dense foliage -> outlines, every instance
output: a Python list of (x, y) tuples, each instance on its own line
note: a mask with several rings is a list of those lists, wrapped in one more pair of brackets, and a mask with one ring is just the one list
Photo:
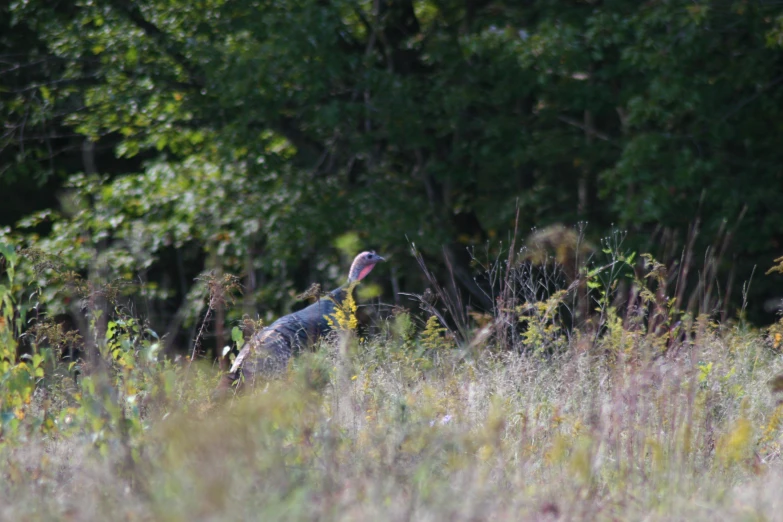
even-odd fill
[[(629, 240), (674, 266), (688, 247), (696, 260), (711, 245), (716, 258), (713, 273), (695, 263), (690, 281), (700, 272), (720, 280), (721, 294), (737, 303), (754, 266), (766, 267), (779, 255), (783, 236), (783, 153), (776, 132), (783, 120), (783, 7), (771, 2), (673, 1), (357, 1), (332, 0), (56, 1), (25, 0), (0, 6), (0, 116), (6, 123), (0, 148), (6, 234), (59, 257), (69, 268), (133, 280), (145, 287), (159, 327), (164, 329), (185, 295), (193, 296), (192, 279), (206, 267), (246, 274), (247, 299), (278, 311), (288, 307), (288, 292), (313, 280), (337, 282), (342, 276), (338, 245), (375, 247), (393, 258), (389, 288), (420, 290), (421, 278), (405, 252), (410, 239), (431, 262), (444, 266), (444, 248), (458, 284), (479, 309), (493, 306), (474, 283), (466, 247), (507, 240), (514, 229), (517, 204), (520, 231), (557, 222), (588, 221), (587, 234), (595, 242), (613, 225), (630, 230)], [(765, 301), (781, 295), (779, 282), (750, 286), (750, 310), (757, 321), (772, 322), (774, 306), (763, 315)]]

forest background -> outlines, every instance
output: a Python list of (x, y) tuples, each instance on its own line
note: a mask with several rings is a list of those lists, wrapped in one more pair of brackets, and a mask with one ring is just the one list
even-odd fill
[[(154, 327), (185, 349), (202, 314), (207, 283), (197, 277), (206, 270), (242, 275), (244, 298), (222, 321), (260, 313), (267, 320), (298, 305), (294, 296), (315, 281), (330, 287), (342, 282), (350, 256), (361, 248), (374, 248), (390, 259), (363, 296), (401, 305), (400, 291), (421, 291), (427, 283), (409, 249), (412, 241), (441, 280), (451, 278), (475, 310), (491, 310), (494, 304), (475, 280), (475, 258), (492, 258), (533, 230), (563, 223), (597, 251), (612, 230), (626, 231), (623, 249), (651, 253), (690, 286), (680, 294), (704, 293), (706, 279), (715, 289), (704, 310), (721, 319), (734, 317), (744, 297), (747, 317), (757, 324), (774, 323), (783, 291), (780, 277), (760, 277), (783, 252), (783, 6), (768, 1), (428, 1), (257, 0), (27, 1), (5, 2), (0, 9), (0, 161), (0, 237), (54, 255), (63, 268), (101, 280), (122, 282)], [(74, 310), (63, 284), (47, 280), (43, 289), (50, 315)]]

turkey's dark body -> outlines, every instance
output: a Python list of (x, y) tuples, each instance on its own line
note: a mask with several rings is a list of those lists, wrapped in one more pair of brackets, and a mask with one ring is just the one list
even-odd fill
[(258, 378), (275, 374), (285, 369), (291, 357), (314, 344), (331, 330), (327, 316), (333, 316), (336, 309), (336, 303), (342, 303), (346, 296), (346, 289), (339, 288), (303, 309), (280, 318), (269, 326), (253, 335), (241, 349), (228, 374), (224, 376), (218, 389), (227, 389), (237, 382), (239, 386), (246, 385), (253, 385)]
[(216, 398), (223, 396), (230, 390), (253, 384), (262, 376), (269, 376), (285, 369), (291, 357), (318, 341), (331, 329), (330, 322), (326, 317), (333, 317), (339, 302), (341, 306), (347, 296), (363, 278), (367, 276), (376, 264), (385, 260), (373, 251), (360, 253), (355, 257), (348, 274), (347, 285), (333, 291), (313, 304), (299, 311), (282, 317), (263, 330), (257, 333), (242, 347), (229, 372), (223, 376), (214, 394)]

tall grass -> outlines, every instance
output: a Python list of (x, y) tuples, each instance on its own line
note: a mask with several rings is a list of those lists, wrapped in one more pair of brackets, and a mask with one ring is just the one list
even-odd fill
[[(597, 262), (574, 281), (540, 278), (530, 265), (490, 266), (499, 273), (498, 308), (479, 325), (470, 322), (453, 289), (440, 287), (433, 276), (434, 296), (419, 296), (423, 309), (437, 312), (421, 326), (407, 310), (388, 317), (375, 334), (362, 338), (343, 329), (291, 363), (286, 373), (218, 406), (208, 400), (218, 372), (205, 360), (173, 362), (161, 356), (155, 333), (118, 307), (108, 314), (106, 333), (94, 339), (104, 365), (86, 369), (76, 382), (48, 348), (61, 342), (54, 331), (32, 343), (34, 359), (18, 359), (6, 351), (2, 390), (0, 519), (257, 520), (339, 519), (344, 520), (683, 520), (778, 520), (783, 506), (783, 403), (770, 385), (783, 370), (779, 326), (757, 331), (742, 322), (717, 324), (710, 315), (687, 316), (666, 299), (664, 269), (649, 258), (638, 273), (637, 257), (615, 251), (608, 262)], [(21, 300), (11, 296), (9, 283), (3, 309), (8, 325), (20, 318)], [(573, 295), (580, 288), (590, 297), (589, 316), (575, 318)], [(616, 307), (620, 276), (630, 282), (624, 291), (634, 306)], [(19, 331), (6, 328), (5, 343), (18, 342)], [(452, 308), (461, 315), (459, 325), (449, 317)]]

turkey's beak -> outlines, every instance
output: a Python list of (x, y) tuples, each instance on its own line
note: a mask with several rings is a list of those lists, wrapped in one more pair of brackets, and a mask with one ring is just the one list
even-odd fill
[(378, 256), (379, 261), (381, 261), (385, 262), (387, 260), (381, 256), (378, 255), (377, 258)]

